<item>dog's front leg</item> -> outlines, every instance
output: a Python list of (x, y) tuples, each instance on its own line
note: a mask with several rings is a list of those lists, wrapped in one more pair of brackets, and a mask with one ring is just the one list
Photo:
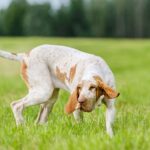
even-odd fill
[(82, 112), (78, 109), (74, 111), (73, 114), (75, 119), (77, 123), (79, 123), (83, 121), (83, 112)]
[(112, 125), (114, 121), (115, 115), (115, 110), (114, 101), (116, 100), (112, 99), (114, 100), (106, 100), (106, 104), (105, 102), (106, 106), (106, 130), (109, 136), (112, 137), (113, 137), (113, 132)]

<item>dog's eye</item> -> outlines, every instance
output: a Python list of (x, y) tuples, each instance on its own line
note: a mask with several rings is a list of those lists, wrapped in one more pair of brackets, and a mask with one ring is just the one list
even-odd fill
[(97, 88), (93, 86), (92, 86), (88, 89), (91, 90), (95, 90)]

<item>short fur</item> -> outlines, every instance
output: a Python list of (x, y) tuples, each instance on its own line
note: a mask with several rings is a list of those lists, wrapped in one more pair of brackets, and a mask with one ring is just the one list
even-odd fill
[(82, 52), (72, 48), (63, 46), (53, 45), (41, 45), (31, 50), (30, 53), (24, 53), (16, 54), (0, 50), (0, 56), (9, 59), (18, 61), (22, 63), (21, 71), (22, 75), (28, 86), (29, 90), (28, 94), (24, 97), (19, 100), (12, 103), (11, 105), (17, 125), (24, 123), (24, 119), (22, 113), (25, 108), (34, 105), (41, 104), (41, 110), (38, 116), (37, 121), (39, 123), (43, 123), (47, 121), (48, 116), (51, 111), (53, 106), (56, 101), (58, 93), (58, 89), (63, 89), (69, 91), (71, 95), (65, 109), (68, 114), (73, 112), (74, 116), (77, 121), (81, 120), (83, 111), (88, 112), (92, 111), (94, 108), (104, 102), (107, 108), (106, 113), (106, 125), (107, 133), (112, 137), (113, 133), (111, 125), (113, 121), (115, 114), (115, 109), (114, 105), (115, 99), (119, 94), (115, 91), (115, 80), (112, 72), (104, 60), (100, 57)]

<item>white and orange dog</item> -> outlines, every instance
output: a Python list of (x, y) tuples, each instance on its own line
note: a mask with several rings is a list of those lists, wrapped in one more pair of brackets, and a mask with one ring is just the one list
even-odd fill
[(120, 94), (115, 91), (115, 82), (113, 74), (110, 69), (106, 63), (102, 58), (89, 54), (79, 51), (75, 49), (63, 46), (49, 45), (43, 45), (33, 49), (28, 53), (22, 53), (16, 54), (4, 51), (0, 51), (0, 56), (8, 59), (15, 60), (21, 62), (21, 72), (22, 76), (26, 83), (28, 87), (29, 91), (27, 95), (19, 100), (11, 103), (11, 105), (16, 122), (17, 125), (24, 123), (24, 119), (22, 113), (24, 109), (29, 106), (40, 104), (41, 105), (41, 109), (37, 118), (37, 123), (41, 124), (46, 122), (54, 104), (56, 103), (58, 93), (58, 89), (63, 89), (69, 91), (71, 95), (65, 109), (66, 113), (73, 113), (75, 120), (78, 121), (82, 120), (82, 112), (91, 112), (95, 107), (100, 105), (102, 101), (107, 107), (106, 114), (106, 125), (107, 133), (111, 136), (113, 135), (112, 124), (114, 119), (115, 113), (115, 108), (114, 106), (115, 98)]

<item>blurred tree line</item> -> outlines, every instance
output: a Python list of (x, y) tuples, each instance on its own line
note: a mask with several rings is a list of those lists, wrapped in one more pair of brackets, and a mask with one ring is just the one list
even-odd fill
[(150, 0), (71, 0), (67, 6), (62, 5), (58, 10), (53, 9), (49, 3), (39, 4), (30, 5), (26, 0), (12, 0), (12, 1), (8, 8), (0, 11), (0, 35), (7, 35), (18, 36), (29, 35), (52, 36), (82, 36), (105, 37), (150, 37)]

